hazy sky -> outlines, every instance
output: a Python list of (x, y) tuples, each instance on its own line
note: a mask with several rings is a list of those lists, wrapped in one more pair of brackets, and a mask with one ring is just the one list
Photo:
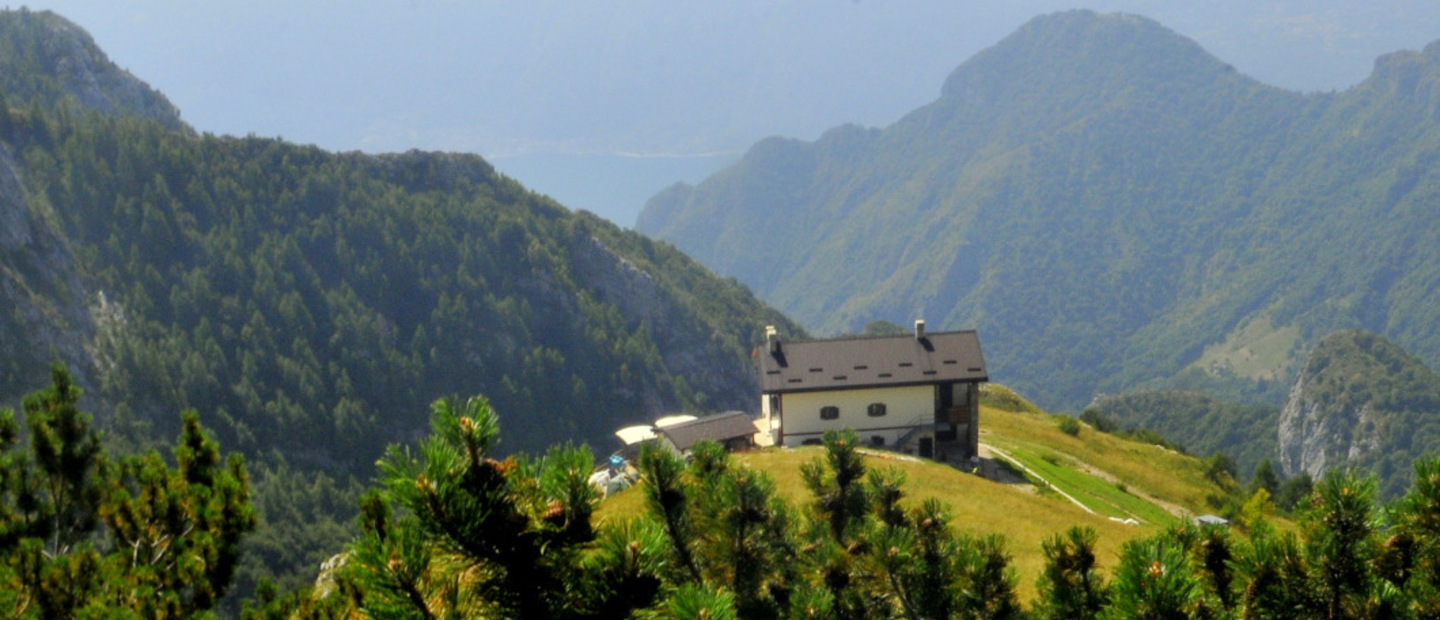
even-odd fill
[[(960, 1), (732, 0), (717, 2), (642, 0), (333, 2), (256, 0), (242, 2), (52, 0), (30, 6), (55, 10), (87, 29), (116, 62), (167, 94), (194, 126), (218, 133), (277, 135), (334, 149), (398, 150), (416, 147), (500, 154), (529, 150), (672, 152), (688, 153), (741, 148), (771, 133), (810, 138), (841, 122), (882, 125), (935, 98), (947, 72), (1037, 14), (1080, 5), (1072, 2), (1009, 0)], [(1440, 3), (1387, 0), (1278, 2), (1273, 1), (1095, 1), (1087, 6), (1145, 14), (1193, 39), (1245, 72), (1272, 84), (1303, 89), (1347, 87), (1365, 77), (1375, 56), (1440, 38)]]
[[(948, 72), (1038, 14), (1078, 7), (1143, 14), (1191, 38), (1236, 68), (1268, 83), (1300, 90), (1343, 89), (1365, 78), (1378, 54), (1421, 47), (1440, 36), (1440, 6), (1432, 0), (1099, 0), (1086, 4), (1053, 0), (727, 0), (716, 2), (677, 0), (332, 1), (50, 0), (29, 5), (32, 10), (52, 9), (88, 30), (113, 61), (166, 94), (195, 128), (216, 133), (274, 136), (335, 150), (395, 151), (413, 148), (481, 152), (505, 169), (506, 158), (563, 153), (662, 156), (739, 152), (760, 138), (776, 134), (810, 139), (845, 121), (878, 127), (935, 98)], [(556, 179), (576, 176), (557, 169)]]

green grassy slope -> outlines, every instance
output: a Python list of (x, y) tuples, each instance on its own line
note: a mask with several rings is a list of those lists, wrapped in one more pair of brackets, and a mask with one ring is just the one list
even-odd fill
[(412, 440), (427, 433), (430, 402), (440, 397), (485, 394), (504, 418), (504, 452), (537, 451), (564, 441), (610, 445), (613, 429), (675, 412), (755, 408), (757, 384), (749, 354), (768, 324), (799, 338), (804, 332), (733, 279), (722, 279), (672, 247), (555, 203), (505, 177), (475, 155), (417, 152), (388, 155), (333, 153), (276, 139), (203, 135), (185, 126), (162, 96), (110, 63), (82, 29), (49, 12), (0, 11), (0, 358), (0, 407), (17, 406), (22, 395), (41, 388), (52, 359), (67, 361), (86, 390), (85, 405), (115, 444), (132, 447), (173, 435), (181, 409), (195, 408), (223, 446), (249, 457), (264, 521), (240, 571), (238, 592), (246, 593), (261, 576), (279, 577), (288, 586), (313, 577), (314, 564), (334, 553), (351, 521), (358, 479), (369, 479), (385, 444)]
[(1143, 390), (1100, 398), (1092, 407), (1124, 429), (1142, 428), (1152, 430), (1184, 447), (1187, 452), (1204, 457), (1220, 451), (1234, 458), (1239, 473), (1247, 477), (1263, 459), (1276, 459), (1276, 442), (1279, 407), (1266, 405), (1243, 405), (1196, 392)]
[[(1053, 487), (1077, 498), (1094, 512), (1088, 512), (1056, 493), (1027, 482), (996, 482), (943, 465), (881, 452), (867, 452), (867, 468), (897, 468), (906, 475), (907, 502), (914, 506), (931, 497), (942, 499), (954, 511), (956, 528), (972, 534), (1000, 533), (1005, 536), (1020, 579), (1022, 598), (1028, 599), (1043, 563), (1041, 541), (1074, 525), (1091, 526), (1101, 535), (1098, 555), (1104, 568), (1114, 567), (1122, 542), (1151, 534), (1176, 519), (1175, 513), (1191, 515), (1208, 513), (1206, 497), (1224, 492), (1206, 478), (1201, 461), (1155, 446), (1095, 432), (1087, 427), (1074, 437), (1060, 431), (1053, 416), (1011, 404), (1002, 409), (986, 404), (981, 407), (982, 443), (1001, 448), (1027, 467), (1040, 471)], [(821, 447), (769, 449), (738, 455), (739, 462), (772, 475), (778, 493), (796, 508), (810, 500), (800, 475), (800, 466), (823, 455)], [(644, 511), (642, 488), (633, 487), (605, 501), (596, 515), (600, 519), (624, 519)], [(1139, 519), (1141, 525), (1125, 525), (1110, 517)], [(1010, 403), (1024, 403), (1014, 396)]]

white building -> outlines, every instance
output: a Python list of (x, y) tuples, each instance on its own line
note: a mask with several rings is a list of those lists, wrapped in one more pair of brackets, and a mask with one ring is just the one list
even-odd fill
[(960, 461), (978, 455), (979, 384), (989, 380), (978, 337), (973, 330), (927, 333), (923, 321), (916, 321), (915, 333), (898, 336), (860, 337), (782, 343), (774, 329), (767, 326), (767, 348), (759, 355), (762, 391), (762, 413), (775, 445), (795, 446), (819, 443), (826, 430), (854, 429), (865, 444), (943, 461)]

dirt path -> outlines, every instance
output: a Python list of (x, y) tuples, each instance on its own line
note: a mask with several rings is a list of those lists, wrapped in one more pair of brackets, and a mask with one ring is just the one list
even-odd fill
[[(1046, 483), (1050, 488), (1091, 513), (1096, 514), (1092, 509), (1057, 488), (1043, 477), (1028, 468), (1002, 450), (983, 443), (979, 445), (981, 458), (1000, 458), (1023, 470), (1033, 477)], [(1175, 517), (1186, 518), (1193, 516), (1192, 511), (1173, 503), (1158, 498), (1142, 490), (1127, 486), (1125, 491), (1161, 508)], [(1109, 472), (1066, 454), (1064, 457), (1069, 459), (1077, 469), (1111, 484), (1122, 484), (1121, 480)], [(995, 480), (1007, 484), (1026, 484), (1024, 477), (1006, 469), (997, 467)]]
[(1094, 510), (1067, 493), (1052, 484), (1042, 476), (1025, 466), (1017, 460), (998, 448), (985, 444), (981, 444), (980, 448), (1004, 459), (1013, 465), (1021, 469), (1034, 478), (1041, 481), (1053, 491), (1067, 499), (1080, 508), (1091, 514), (1097, 514)]
[[(1160, 507), (1175, 517), (1186, 518), (1192, 515), (1191, 511), (1180, 506), (1160, 499), (1140, 489), (1130, 487), (1126, 485), (1126, 492), (1137, 496)], [(1069, 457), (1079, 469), (1091, 475), (1113, 484), (1120, 484), (1124, 482), (1110, 473), (1083, 461)]]

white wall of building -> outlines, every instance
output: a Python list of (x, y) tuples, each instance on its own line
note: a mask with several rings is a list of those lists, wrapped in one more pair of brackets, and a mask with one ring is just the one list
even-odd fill
[[(863, 443), (869, 445), (875, 436), (883, 437), (885, 447), (894, 447), (896, 441), (916, 426), (933, 424), (935, 413), (935, 387), (930, 385), (783, 394), (781, 404), (781, 428), (784, 446), (800, 446), (807, 440), (818, 440), (826, 430), (854, 429)], [(868, 408), (873, 402), (886, 404), (886, 415), (879, 417), (869, 417)], [(832, 406), (839, 408), (839, 417), (833, 420), (821, 419), (821, 408)], [(764, 402), (761, 407), (769, 415), (769, 402)]]

